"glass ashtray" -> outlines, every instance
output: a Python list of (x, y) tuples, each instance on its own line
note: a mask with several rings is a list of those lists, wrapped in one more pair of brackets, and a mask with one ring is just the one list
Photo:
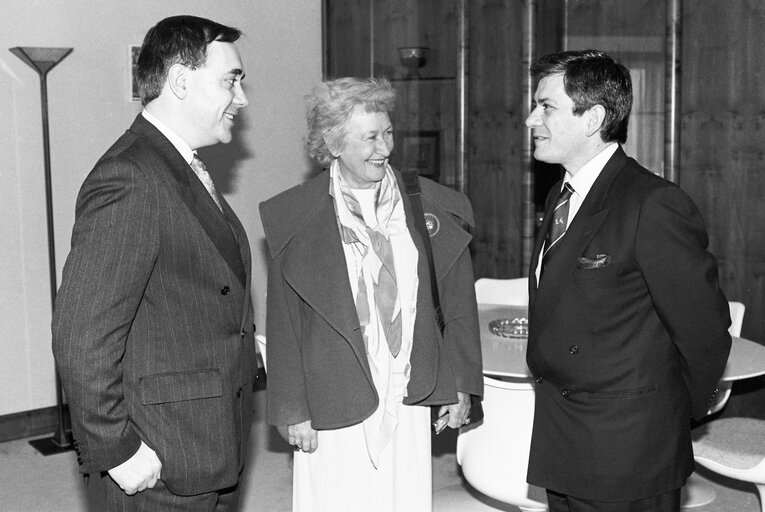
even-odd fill
[(505, 318), (493, 320), (489, 322), (489, 328), (492, 334), (503, 337), (512, 338), (522, 338), (528, 336), (528, 318), (523, 317), (509, 319)]

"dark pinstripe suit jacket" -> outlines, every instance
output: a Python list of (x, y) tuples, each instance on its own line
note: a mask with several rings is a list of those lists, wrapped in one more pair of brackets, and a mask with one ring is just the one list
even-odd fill
[(253, 314), (250, 291), (251, 261), (248, 241), (242, 226), (224, 198), (222, 214), (180, 154), (155, 127), (139, 115), (129, 130), (109, 149), (86, 179), (78, 196), (71, 251), (67, 259), (53, 317), (53, 351), (70, 409), (82, 473), (105, 471), (122, 463), (136, 451), (141, 440), (156, 451), (163, 465), (161, 476), (170, 491), (179, 494), (194, 494), (235, 485), (244, 460), (252, 408), (252, 385), (256, 369), (254, 353)]

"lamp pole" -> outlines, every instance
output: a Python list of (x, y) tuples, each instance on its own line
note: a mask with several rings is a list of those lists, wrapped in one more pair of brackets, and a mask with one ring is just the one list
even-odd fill
[[(26, 47), (14, 47), (9, 50), (38, 73), (40, 81), (44, 161), (47, 224), (51, 312), (55, 306), (57, 286), (52, 196), (50, 149), (48, 118), (47, 83), (46, 79), (48, 72), (66, 57), (74, 48)], [(52, 438), (39, 439), (30, 441), (31, 445), (44, 455), (49, 455), (73, 449), (71, 433), (66, 431), (64, 423), (63, 402), (62, 390), (59, 376), (56, 371), (55, 377), (57, 422), (57, 429)]]

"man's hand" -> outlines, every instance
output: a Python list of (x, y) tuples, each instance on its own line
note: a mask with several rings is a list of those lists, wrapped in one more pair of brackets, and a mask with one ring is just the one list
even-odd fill
[(454, 429), (460, 428), (468, 423), (468, 417), (471, 405), (470, 395), (462, 392), (457, 392), (458, 402), (454, 404), (443, 406), (439, 409), (439, 418), (448, 412), (448, 421), (447, 426)]
[(298, 424), (288, 426), (288, 442), (296, 447), (297, 450), (301, 450), (305, 452), (312, 453), (318, 448), (318, 432), (311, 427), (311, 420), (306, 421)]
[(112, 479), (124, 490), (127, 495), (131, 495), (149, 488), (153, 488), (160, 477), (160, 473), (162, 465), (155, 452), (142, 442), (136, 453), (130, 458), (118, 466), (107, 471)]

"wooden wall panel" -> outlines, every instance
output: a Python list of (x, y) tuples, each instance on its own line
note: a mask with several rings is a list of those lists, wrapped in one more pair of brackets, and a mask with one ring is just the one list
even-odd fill
[(456, 104), (456, 82), (452, 79), (423, 81), (407, 80), (394, 80), (393, 84), (397, 91), (397, 106), (391, 117), (394, 128), (395, 147), (391, 157), (391, 165), (402, 169), (403, 143), (402, 139), (405, 133), (415, 133), (420, 131), (439, 132), (439, 162), (440, 182), (453, 187), (455, 180), (456, 148)]
[(325, 2), (325, 38), (327, 55), (325, 55), (327, 78), (336, 78), (348, 76), (369, 76), (371, 71), (370, 62), (370, 3), (366, 0), (334, 0)]
[(655, 35), (663, 37), (665, 27), (663, 22), (665, 10), (665, 0), (632, 0), (628, 3), (621, 0), (577, 0), (568, 2), (568, 36), (584, 35), (611, 36)]
[[(392, 114), (396, 146), (390, 162), (401, 169), (402, 146), (403, 134), (424, 131), (438, 133), (440, 183), (453, 186), (455, 181), (457, 108), (456, 87), (456, 2), (433, 0), (375, 0), (375, 75), (390, 78), (398, 93), (396, 110)], [(398, 47), (421, 46), (429, 48), (425, 65), (419, 71), (420, 79), (407, 79), (408, 69), (399, 62)]]
[[(456, 87), (456, 2), (435, 0), (375, 0), (371, 1), (331, 0), (327, 9), (328, 41), (328, 60), (331, 77), (348, 76), (369, 76), (374, 69), (374, 76), (390, 78), (397, 91), (397, 105), (391, 116), (394, 128), (395, 147), (391, 157), (391, 164), (401, 168), (403, 134), (424, 131), (439, 133), (439, 170), (442, 184), (453, 185), (455, 180), (457, 108)], [(423, 46), (429, 48), (426, 63), (419, 71), (421, 80), (407, 80), (408, 69), (400, 62), (398, 48), (404, 46)], [(375, 55), (373, 64), (370, 51)]]
[[(726, 2), (705, 0), (685, 9), (683, 30), (685, 42), (683, 56), (683, 100), (680, 184), (696, 200), (709, 227), (711, 249), (720, 262), (721, 286), (729, 299), (743, 302), (746, 306), (742, 336), (765, 344), (765, 229), (765, 146), (765, 54), (762, 49), (765, 26), (765, 2), (744, 0), (730, 0)], [(765, 418), (765, 377), (737, 382), (731, 399), (723, 414)]]
[(424, 78), (442, 77), (454, 77), (456, 70), (456, 0), (374, 0), (375, 30), (375, 75), (391, 78), (405, 78), (408, 69), (400, 63), (397, 49), (401, 47), (414, 46), (428, 47), (429, 51), (426, 65), (420, 69), (420, 76)]
[(522, 77), (526, 71), (522, 65), (522, 2), (508, 2), (500, 0), (471, 0), (469, 4), (469, 31), (470, 35), (468, 145), (469, 194), (475, 211), (477, 224), (474, 234), (474, 265), (477, 277), (512, 278), (526, 273), (521, 264), (522, 190), (522, 150), (524, 127), (524, 103), (522, 95)]
[(637, 159), (643, 166), (660, 175), (664, 175), (664, 99), (665, 45), (664, 34), (665, 0), (635, 0), (627, 3), (617, 0), (582, 0), (569, 3), (567, 50), (597, 49), (604, 51), (631, 71), (634, 99), (629, 128), (628, 138), (624, 148), (627, 154)]

